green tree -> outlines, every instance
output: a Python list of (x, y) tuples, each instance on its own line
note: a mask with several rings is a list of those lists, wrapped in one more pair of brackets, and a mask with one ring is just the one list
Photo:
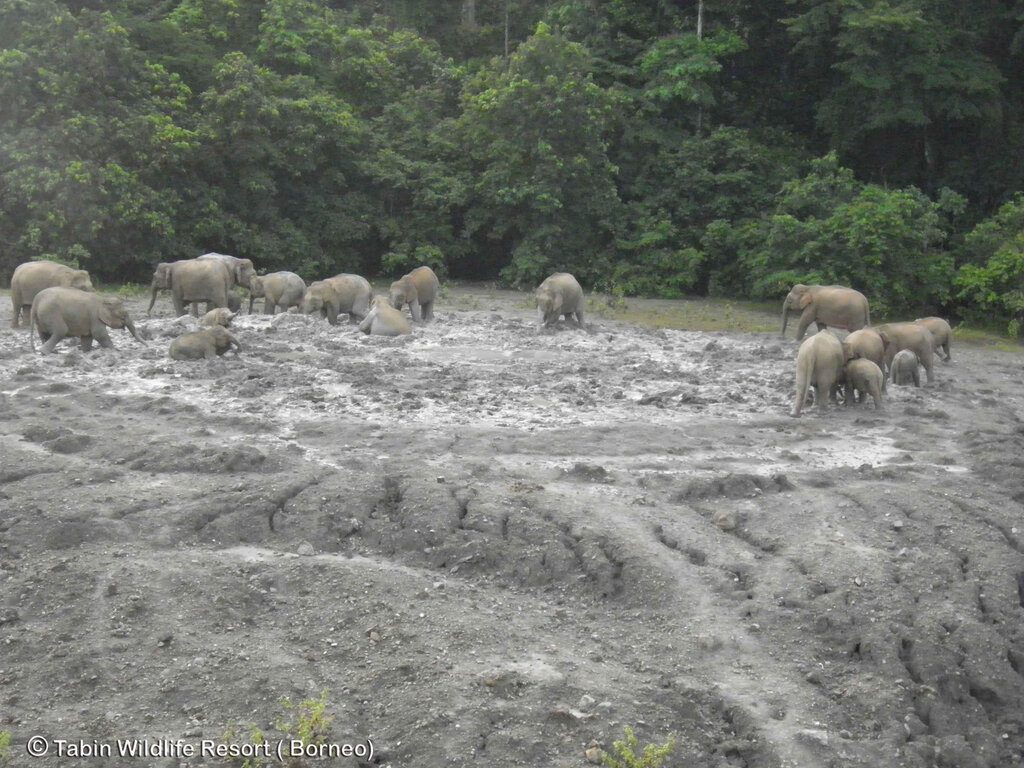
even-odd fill
[(959, 254), (964, 261), (957, 274), (955, 283), (958, 297), (963, 302), (965, 311), (979, 320), (998, 316), (1008, 323), (1008, 333), (1018, 337), (1024, 329), (1024, 195), (1017, 195), (1014, 200), (1006, 204), (991, 218), (980, 223), (967, 236)]

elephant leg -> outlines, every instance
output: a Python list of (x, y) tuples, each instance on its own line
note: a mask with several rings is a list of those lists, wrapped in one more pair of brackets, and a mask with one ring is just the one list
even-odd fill
[(827, 326), (825, 323), (816, 320), (815, 323), (818, 331), (826, 330)]
[(217, 358), (215, 346), (211, 344), (204, 349), (204, 360), (212, 360)]
[(50, 329), (49, 337), (45, 342), (41, 348), (44, 353), (53, 353), (58, 343), (66, 337), (68, 329), (62, 319), (58, 318), (53, 324)]
[(823, 380), (819, 385), (815, 387), (815, 398), (817, 407), (820, 414), (824, 414), (827, 410), (827, 406), (832, 398), (834, 383), (831, 379), (827, 380)]
[(338, 319), (339, 309), (332, 304), (328, 304), (324, 306), (324, 311), (330, 325), (338, 325)]
[(434, 318), (433, 305), (434, 303), (433, 300), (429, 302), (421, 305), (423, 316), (425, 322), (432, 322)]
[(948, 340), (942, 344), (942, 348), (945, 356), (945, 362), (951, 362), (950, 344)]
[(415, 301), (410, 302), (410, 308), (412, 316), (414, 322), (422, 322), (423, 318), (420, 304), (418, 300), (413, 300)]
[(801, 315), (797, 330), (796, 340), (799, 342), (803, 339), (807, 329), (815, 319), (815, 315), (813, 305), (805, 309)]
[(179, 293), (175, 292), (172, 295), (172, 301), (176, 317), (180, 317), (188, 313), (183, 299)]
[(264, 303), (264, 315), (274, 315), (276, 307), (269, 297), (266, 297)]
[(916, 387), (920, 387), (921, 385), (919, 368), (915, 366), (912, 376), (913, 384)]
[(872, 397), (876, 411), (880, 411), (884, 410), (881, 394), (877, 393), (873, 393)]
[(113, 348), (114, 345), (105, 327), (95, 330), (93, 335), (102, 348)]
[(926, 355), (922, 362), (925, 368), (927, 383), (932, 384), (934, 381), (933, 360), (931, 355)]
[(577, 325), (582, 328), (584, 324), (583, 311), (579, 309), (575, 312), (575, 317)]
[(88, 335), (80, 337), (80, 347), (83, 352), (87, 352), (92, 349), (93, 341), (93, 337)]

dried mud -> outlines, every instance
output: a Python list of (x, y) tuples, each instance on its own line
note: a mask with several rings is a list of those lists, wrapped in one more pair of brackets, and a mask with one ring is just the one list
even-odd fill
[[(83, 354), (67, 341), (51, 356), (34, 355), (3, 304), (0, 337), (0, 727), (12, 733), (14, 765), (25, 765), (23, 744), (34, 733), (63, 738), (215, 738), (248, 723), (273, 730), (285, 696), (295, 700), (327, 693), (335, 740), (372, 738), (376, 764), (398, 766), (583, 766), (591, 744), (607, 748), (631, 725), (644, 743), (678, 737), (669, 765), (696, 768), (812, 766), (992, 767), (1024, 765), (1024, 368), (1020, 355), (958, 344), (930, 388), (890, 388), (886, 411), (839, 407), (789, 419), (796, 343), (773, 335), (650, 330), (598, 319), (586, 331), (567, 326), (539, 333), (517, 294), (479, 294), (474, 311), (439, 305), (437, 322), (401, 339), (367, 338), (352, 327), (294, 315), (240, 317), (234, 325), (244, 354), (195, 364), (167, 359), (167, 345), (191, 322), (132, 308), (148, 346), (113, 331), (116, 348)], [(47, 759), (39, 765), (124, 766), (124, 761)], [(214, 765), (170, 760), (152, 765)]]

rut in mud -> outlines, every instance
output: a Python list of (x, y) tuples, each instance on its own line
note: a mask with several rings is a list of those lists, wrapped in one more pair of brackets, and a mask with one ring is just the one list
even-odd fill
[(381, 339), (298, 315), (240, 317), (234, 327), (246, 351), (207, 363), (176, 363), (166, 357), (167, 344), (191, 322), (133, 312), (149, 346), (115, 332), (116, 349), (82, 354), (67, 342), (48, 358), (29, 353), (26, 333), (0, 320), (0, 726), (14, 735), (15, 756), (28, 736), (216, 738), (238, 724), (273, 728), (285, 696), (300, 700), (327, 691), (337, 740), (372, 738), (381, 764), (400, 766), (582, 766), (588, 745), (608, 746), (632, 725), (645, 743), (678, 735), (671, 767), (786, 766), (1013, 766), (1024, 761), (1024, 389), (1020, 355), (958, 345), (931, 388), (890, 388), (887, 411), (839, 407), (789, 420), (796, 343), (772, 335), (648, 330), (598, 319), (587, 331), (564, 326), (540, 335), (514, 293), (474, 298), (481, 309), (458, 311), (439, 305), (437, 322), (402, 339)]

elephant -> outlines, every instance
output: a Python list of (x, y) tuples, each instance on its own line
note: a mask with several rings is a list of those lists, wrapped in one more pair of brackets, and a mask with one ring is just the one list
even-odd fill
[(120, 298), (112, 296), (105, 296), (73, 288), (51, 287), (39, 292), (33, 301), (30, 312), (30, 345), (35, 352), (34, 333), (37, 329), (43, 344), (42, 349), (43, 353), (52, 353), (59, 342), (69, 336), (78, 337), (83, 351), (90, 351), (94, 338), (104, 349), (113, 347), (107, 328), (126, 328), (139, 343), (145, 344), (144, 340), (139, 336)]
[(536, 290), (535, 294), (538, 310), (538, 318), (542, 328), (556, 323), (564, 315), (567, 319), (573, 314), (578, 326), (582, 327), (584, 299), (582, 288), (574, 276), (568, 273), (555, 273), (544, 280)]
[(932, 383), (934, 379), (933, 367), (935, 340), (927, 327), (914, 322), (889, 323), (875, 327), (875, 330), (888, 339), (889, 343), (886, 347), (886, 363), (891, 372), (892, 362), (896, 354), (903, 350), (909, 350), (915, 353), (918, 359), (925, 369), (928, 383)]
[(391, 305), (389, 297), (377, 296), (374, 300), (372, 308), (359, 325), (359, 330), (369, 335), (396, 336), (408, 334), (412, 332), (411, 326), (402, 312)]
[(202, 326), (216, 326), (229, 327), (237, 314), (226, 308), (216, 308), (208, 312), (200, 319), (199, 324)]
[(151, 285), (152, 297), (146, 314), (150, 314), (159, 290), (171, 290), (173, 303), (176, 315), (180, 316), (186, 313), (185, 304), (193, 303), (193, 315), (198, 316), (197, 303), (203, 301), (207, 302), (207, 310), (217, 307), (228, 307), (231, 290), (231, 277), (229, 267), (221, 260), (190, 259), (158, 264), (154, 273)]
[(172, 341), (169, 350), (169, 355), (172, 359), (181, 361), (190, 360), (212, 359), (227, 352), (234, 346), (237, 355), (243, 349), (236, 338), (221, 325), (214, 326), (180, 336)]
[(796, 360), (796, 391), (791, 416), (798, 417), (803, 407), (809, 387), (813, 385), (815, 389), (815, 399), (819, 412), (823, 413), (835, 387), (841, 382), (845, 363), (850, 359), (850, 352), (833, 333), (824, 328), (804, 341), (799, 348)]
[(250, 279), (250, 287), (249, 311), (251, 315), (255, 298), (264, 298), (264, 314), (274, 315), (277, 307), (281, 307), (286, 312), (292, 307), (300, 307), (306, 290), (306, 284), (300, 276), (292, 272), (283, 271), (261, 276), (255, 276)]
[(420, 266), (392, 283), (390, 287), (389, 300), (392, 307), (400, 311), (408, 303), (414, 322), (429, 322), (434, 318), (433, 305), (440, 289), (438, 277), (429, 266)]
[(926, 318), (916, 319), (914, 322), (927, 328), (931, 332), (933, 337), (934, 349), (937, 350), (941, 347), (944, 353), (944, 362), (951, 362), (950, 346), (952, 331), (950, 324), (944, 319), (937, 317), (928, 317)]
[(876, 410), (883, 410), (882, 395), (885, 379), (880, 367), (874, 361), (864, 358), (855, 358), (849, 360), (844, 367), (845, 401), (847, 406), (852, 405), (856, 391), (857, 396), (857, 402), (863, 402), (865, 395), (870, 395), (874, 402)]
[(921, 387), (918, 356), (907, 348), (897, 353), (892, 360), (890, 374), (894, 384), (900, 386), (912, 384), (916, 387)]
[(228, 291), (227, 298), (227, 308), (231, 311), (237, 314), (240, 311), (242, 303), (242, 296), (235, 290), (233, 289)]
[(351, 323), (366, 318), (373, 295), (369, 282), (361, 276), (349, 274), (341, 274), (334, 277), (312, 283), (306, 290), (301, 307), (303, 314), (321, 313), (332, 325), (336, 325), (338, 315), (343, 312), (349, 314)]
[(853, 289), (841, 286), (826, 286), (797, 284), (791, 290), (784, 301), (782, 316), (781, 336), (785, 336), (789, 311), (801, 311), (796, 337), (797, 341), (802, 340), (807, 329), (812, 323), (816, 323), (819, 331), (829, 326), (852, 331), (860, 330), (870, 325), (868, 301), (864, 295)]
[(249, 288), (252, 278), (256, 275), (253, 262), (249, 259), (211, 252), (200, 256), (195, 260), (213, 260), (221, 262), (228, 267), (230, 275), (230, 287), (237, 285)]
[(18, 327), (22, 313), (27, 318), (35, 296), (41, 291), (50, 287), (62, 287), (88, 291), (94, 291), (89, 274), (86, 270), (74, 269), (65, 265), (43, 260), (29, 262), (19, 265), (14, 271), (11, 282), (11, 297), (13, 308), (12, 327)]
[(882, 336), (875, 330), (868, 328), (864, 328), (850, 333), (843, 341), (848, 347), (853, 358), (862, 358), (873, 362), (883, 372), (882, 385), (882, 391), (886, 391), (885, 362), (885, 349), (888, 343), (888, 338)]

